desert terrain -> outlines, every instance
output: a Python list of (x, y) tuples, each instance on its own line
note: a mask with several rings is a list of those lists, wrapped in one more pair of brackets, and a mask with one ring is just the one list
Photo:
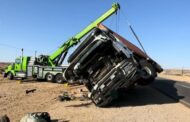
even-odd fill
[(171, 75), (163, 74), (159, 74), (159, 77), (173, 80), (182, 82), (186, 82), (190, 83), (190, 76), (183, 75), (185, 76), (179, 75)]
[[(130, 91), (123, 94), (118, 100), (113, 102), (113, 104), (106, 108), (100, 108), (95, 106), (90, 100), (86, 100), (82, 101), (78, 99), (73, 100), (69, 101), (59, 101), (58, 96), (62, 94), (66, 91), (77, 96), (81, 96), (81, 89), (85, 90), (84, 86), (68, 86), (64, 84), (59, 84), (44, 82), (29, 81), (21, 82), (15, 80), (9, 81), (11, 80), (3, 79), (1, 75), (0, 80), (0, 115), (7, 114), (10, 118), (12, 122), (17, 122), (24, 116), (28, 113), (35, 112), (48, 112), (54, 122), (90, 122), (88, 121), (97, 122), (108, 122), (106, 121), (115, 122), (122, 122), (126, 121), (133, 122), (170, 122), (190, 122), (190, 109), (182, 104), (161, 93), (155, 89), (150, 86), (142, 87), (138, 87)], [(36, 91), (26, 94), (26, 90), (30, 90), (32, 89), (36, 89)], [(170, 78), (170, 76), (165, 77), (163, 74), (161, 77)], [(177, 80), (182, 79), (177, 76)], [(174, 79), (176, 77), (171, 77)]]

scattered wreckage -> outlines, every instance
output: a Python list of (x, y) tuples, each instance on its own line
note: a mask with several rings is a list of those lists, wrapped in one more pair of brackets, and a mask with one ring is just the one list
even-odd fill
[(142, 85), (147, 85), (153, 82), (158, 73), (163, 70), (160, 65), (148, 56), (141, 50), (130, 42), (126, 40), (122, 37), (105, 26), (101, 24), (91, 32), (78, 47), (70, 56), (67, 61), (71, 64), (66, 69), (64, 73), (64, 77), (70, 82), (83, 82), (89, 91), (89, 97), (97, 106), (102, 107), (109, 105), (113, 100), (117, 98), (118, 90), (121, 88), (129, 88), (135, 84)]
[(35, 112), (33, 113), (29, 113), (23, 117), (21, 118), (20, 122), (52, 122), (51, 119), (51, 118), (48, 112)]

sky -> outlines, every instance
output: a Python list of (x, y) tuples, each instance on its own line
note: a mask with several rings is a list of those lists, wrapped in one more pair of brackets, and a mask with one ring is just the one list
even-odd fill
[[(113, 2), (119, 2), (121, 9), (119, 14), (112, 16), (103, 23), (104, 24), (124, 37), (139, 47), (139, 45), (129, 29), (128, 23), (130, 23), (139, 37), (147, 53), (164, 68), (186, 68), (190, 69), (190, 54), (189, 56), (190, 48), (190, 0), (0, 0), (0, 62), (13, 62), (15, 58), (21, 55), (21, 48), (24, 48), (24, 55), (30, 56), (34, 56), (36, 50), (38, 55), (43, 54), (51, 55), (57, 49), (67, 40), (75, 35), (97, 18), (109, 9), (110, 9)], [(74, 47), (69, 54), (75, 49)]]

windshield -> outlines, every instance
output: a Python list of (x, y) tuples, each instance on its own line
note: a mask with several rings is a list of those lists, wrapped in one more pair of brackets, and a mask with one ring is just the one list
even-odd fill
[(16, 64), (20, 64), (21, 63), (21, 59), (19, 58), (18, 57), (15, 61)]

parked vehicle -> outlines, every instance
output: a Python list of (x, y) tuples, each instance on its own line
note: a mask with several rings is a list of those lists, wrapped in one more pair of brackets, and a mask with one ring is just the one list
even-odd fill
[(10, 65), (6, 68), (4, 73), (4, 77), (6, 77), (11, 80), (15, 78), (27, 79), (25, 78), (31, 77), (35, 78), (39, 80), (41, 79), (45, 79), (45, 80), (58, 83), (62, 83), (65, 82), (65, 79), (63, 79), (62, 74), (66, 68), (68, 66), (58, 66), (54, 67), (50, 66), (37, 65), (39, 64), (35, 61), (38, 59), (31, 57), (27, 57), (23, 56), (25, 57), (20, 57), (16, 58), (15, 62)]

